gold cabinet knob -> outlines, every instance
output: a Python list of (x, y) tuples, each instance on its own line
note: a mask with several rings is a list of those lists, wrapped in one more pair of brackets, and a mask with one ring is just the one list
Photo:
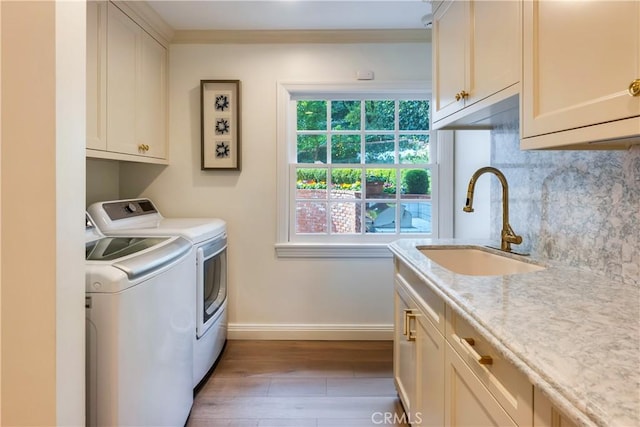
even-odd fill
[(462, 91), (456, 94), (455, 97), (456, 101), (459, 101), (463, 99), (467, 99), (469, 95), (470, 94), (465, 91), (466, 90), (462, 90)]
[(629, 86), (628, 91), (630, 96), (631, 96), (635, 97), (640, 96), (640, 79), (635, 79)]
[(146, 144), (139, 144), (138, 147), (138, 152), (144, 153), (148, 151), (150, 147)]

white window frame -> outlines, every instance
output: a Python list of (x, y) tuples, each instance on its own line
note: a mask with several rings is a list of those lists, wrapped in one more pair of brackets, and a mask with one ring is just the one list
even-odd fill
[[(431, 83), (426, 81), (392, 83), (388, 82), (317, 83), (294, 83), (278, 82), (277, 87), (277, 231), (276, 251), (279, 257), (353, 257), (362, 258), (391, 256), (387, 246), (390, 241), (405, 238), (413, 238), (417, 236), (399, 234), (375, 236), (367, 235), (366, 241), (359, 235), (333, 235), (329, 238), (325, 235), (315, 239), (311, 236), (291, 241), (290, 236), (295, 209), (291, 201), (291, 191), (295, 192), (290, 176), (292, 163), (296, 163), (296, 146), (289, 141), (295, 141), (295, 100), (318, 97), (339, 99), (346, 94), (362, 93), (359, 99), (370, 99), (372, 94), (393, 97), (423, 95), (427, 99), (431, 98)], [(453, 216), (452, 208), (447, 206), (453, 204), (450, 196), (453, 185), (452, 178), (453, 156), (452, 144), (444, 145), (438, 144), (436, 132), (431, 132), (430, 138), (432, 165), (432, 232), (430, 238), (449, 237), (453, 225), (451, 220), (439, 221), (442, 217), (449, 218)]]

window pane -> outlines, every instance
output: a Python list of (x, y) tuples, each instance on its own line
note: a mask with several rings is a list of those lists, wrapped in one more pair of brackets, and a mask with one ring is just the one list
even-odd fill
[[(293, 205), (292, 236), (300, 235), (300, 241), (331, 241), (332, 236), (342, 235), (341, 241), (360, 241), (363, 235), (368, 234), (363, 241), (392, 239), (400, 236), (432, 234), (432, 167), (429, 127), (429, 101), (417, 98), (401, 100), (391, 98), (383, 99), (377, 94), (362, 99), (360, 94), (349, 100), (299, 100), (295, 102), (297, 117), (296, 122), (295, 145), (295, 189), (291, 197)], [(433, 179), (437, 179), (437, 169), (433, 169)]]
[(399, 122), (400, 130), (429, 130), (429, 102), (425, 100), (420, 101), (399, 101)]
[(361, 153), (360, 135), (331, 135), (331, 159), (332, 163), (360, 163)]
[(333, 169), (331, 173), (331, 178), (332, 188), (331, 197), (343, 199), (350, 198), (360, 198), (361, 194), (361, 174), (362, 172), (360, 168), (340, 168), (338, 169)]
[(401, 172), (403, 192), (401, 197), (404, 199), (430, 199), (431, 195), (431, 181), (430, 170), (426, 169), (406, 169)]
[(339, 202), (335, 203), (331, 203), (331, 232), (338, 234), (357, 234), (361, 232), (361, 203), (349, 202)]
[(408, 135), (401, 135), (399, 141), (399, 160), (401, 164), (430, 163), (429, 148), (429, 134), (410, 134)]
[(367, 199), (375, 199), (394, 198), (396, 191), (396, 173), (395, 169), (366, 169), (366, 176), (365, 195)]
[(365, 163), (393, 164), (395, 160), (394, 135), (367, 135), (365, 139)]
[(304, 202), (296, 202), (296, 233), (326, 234), (328, 230), (326, 212), (327, 206), (327, 202), (321, 202), (308, 201)]
[(296, 199), (327, 199), (327, 168), (298, 168), (296, 172), (297, 176), (296, 185)]
[(331, 101), (331, 130), (360, 130), (361, 128), (360, 122), (361, 122), (361, 101)]
[(396, 203), (383, 203), (373, 202), (366, 204), (366, 214), (365, 218), (366, 224), (366, 233), (395, 233), (396, 229)]
[(402, 203), (402, 216), (403, 220), (401, 226), (400, 233), (431, 233), (432, 229), (432, 217), (431, 219), (432, 204), (430, 200), (428, 202), (410, 203)]
[(297, 112), (297, 130), (327, 130), (327, 112), (326, 101), (306, 101), (302, 100), (296, 102)]
[(297, 163), (314, 163), (318, 162), (325, 163), (327, 162), (327, 144), (326, 135), (297, 135)]
[(395, 130), (395, 101), (365, 101), (366, 130)]

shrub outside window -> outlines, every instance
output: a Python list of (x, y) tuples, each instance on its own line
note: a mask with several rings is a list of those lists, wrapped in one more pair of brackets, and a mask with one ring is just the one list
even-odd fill
[(432, 160), (434, 155), (429, 136), (429, 103), (424, 95), (414, 97), (404, 96), (396, 98), (356, 97), (343, 99), (301, 98), (295, 100), (295, 128), (292, 132), (295, 145), (295, 157), (290, 164), (290, 241), (306, 241), (340, 240), (339, 235), (350, 241), (388, 241), (399, 236), (430, 237), (434, 226), (434, 201), (432, 188), (436, 188), (437, 169)]

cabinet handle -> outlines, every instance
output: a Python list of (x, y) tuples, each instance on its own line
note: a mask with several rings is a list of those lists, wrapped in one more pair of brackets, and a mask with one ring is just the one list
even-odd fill
[(630, 96), (635, 97), (640, 96), (640, 79), (635, 79), (629, 86), (628, 91)]
[(455, 96), (456, 101), (459, 101), (463, 99), (467, 99), (469, 95), (470, 94), (464, 90), (459, 93), (458, 92)]
[(493, 361), (491, 356), (485, 355), (479, 355), (472, 346), (475, 345), (475, 340), (472, 338), (460, 338), (459, 340), (462, 346), (470, 353), (471, 353), (478, 363), (482, 365), (492, 365)]
[(144, 153), (148, 151), (150, 147), (146, 144), (139, 144), (138, 147), (138, 151)]
[(408, 315), (413, 311), (410, 309), (404, 309), (403, 328), (403, 335), (406, 336), (407, 336), (408, 332)]
[(415, 341), (417, 336), (415, 330), (411, 330), (411, 321), (412, 317), (414, 319), (420, 315), (418, 314), (410, 312), (406, 314), (407, 320), (407, 333), (408, 331), (407, 337), (407, 341)]

